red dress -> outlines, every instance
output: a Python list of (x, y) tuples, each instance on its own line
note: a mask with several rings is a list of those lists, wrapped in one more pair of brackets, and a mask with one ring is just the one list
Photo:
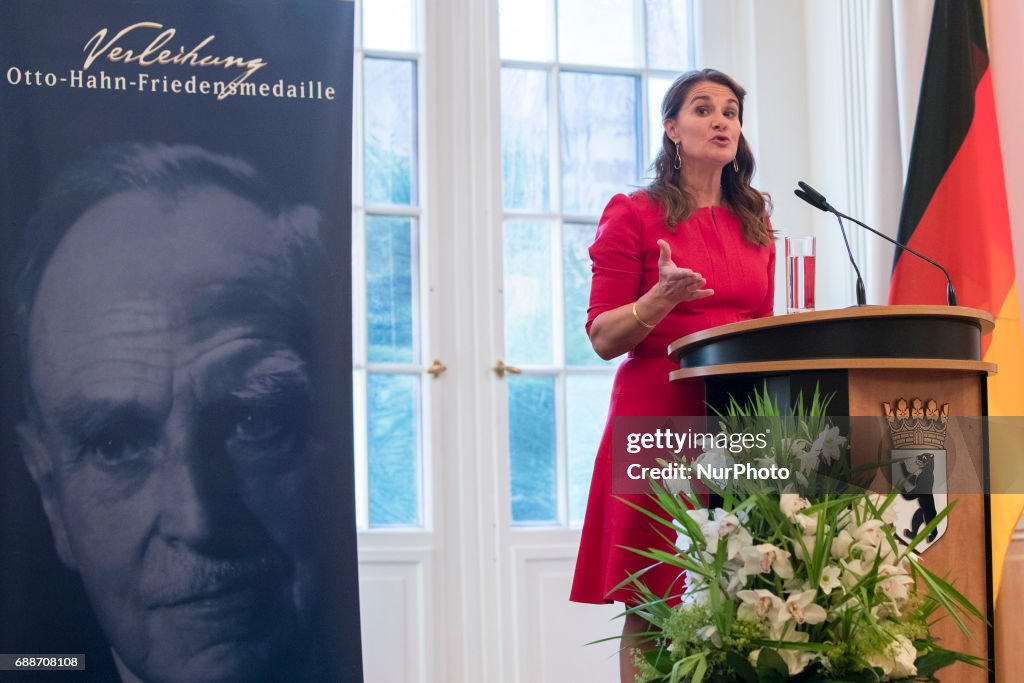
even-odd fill
[[(668, 549), (653, 521), (611, 496), (611, 417), (618, 416), (704, 415), (703, 388), (701, 381), (669, 382), (669, 373), (678, 367), (667, 358), (667, 346), (681, 336), (720, 325), (773, 314), (775, 246), (755, 246), (744, 239), (740, 222), (726, 207), (701, 207), (671, 233), (665, 226), (663, 208), (642, 191), (629, 196), (617, 195), (608, 203), (598, 226), (595, 240), (590, 249), (593, 274), (587, 329), (599, 314), (635, 301), (658, 282), (659, 238), (669, 242), (674, 263), (702, 274), (714, 296), (678, 304), (629, 355), (619, 367), (614, 380), (607, 423), (596, 458), (570, 600), (587, 603), (636, 602), (630, 587), (611, 591), (630, 574), (651, 565), (651, 561), (621, 547)], [(677, 570), (661, 564), (646, 573), (642, 581), (658, 595), (682, 592), (682, 578)], [(625, 496), (653, 509), (647, 496)]]

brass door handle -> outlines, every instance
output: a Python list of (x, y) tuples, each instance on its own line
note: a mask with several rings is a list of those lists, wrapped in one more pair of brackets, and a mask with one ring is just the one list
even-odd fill
[(442, 363), (439, 359), (435, 359), (431, 365), (424, 371), (429, 374), (436, 379), (441, 375), (447, 370), (447, 366)]
[(496, 376), (500, 379), (504, 378), (506, 373), (513, 374), (519, 374), (522, 372), (520, 368), (514, 366), (506, 365), (503, 360), (499, 359), (493, 367), (492, 369)]

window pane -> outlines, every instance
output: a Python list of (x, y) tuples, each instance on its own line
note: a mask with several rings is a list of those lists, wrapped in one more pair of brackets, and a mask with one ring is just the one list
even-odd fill
[(417, 203), (416, 172), (416, 67), (413, 61), (369, 58), (364, 61), (364, 106), (365, 164), (364, 181), (366, 202), (405, 205)]
[(682, 71), (688, 69), (689, 41), (689, 32), (685, 0), (645, 0), (645, 6), (647, 22), (647, 59), (649, 68)]
[(648, 80), (648, 102), (649, 140), (647, 165), (652, 164), (657, 153), (661, 148), (664, 129), (661, 113), (662, 100), (674, 79), (651, 76)]
[(585, 330), (591, 281), (591, 263), (588, 250), (594, 239), (596, 226), (592, 224), (567, 223), (563, 227), (563, 247), (564, 309), (565, 313), (564, 326), (566, 365), (573, 366), (611, 365), (612, 361), (604, 361), (595, 353)]
[(639, 114), (638, 79), (632, 76), (604, 75), (576, 72), (562, 72), (560, 76), (562, 191), (563, 211), (570, 214), (597, 215), (612, 196), (639, 182)]
[(512, 519), (514, 523), (557, 522), (557, 495), (555, 395), (553, 377), (508, 376), (509, 427)]
[(549, 203), (549, 121), (548, 72), (530, 69), (503, 68), (501, 79), (502, 105), (502, 145), (504, 205), (506, 209), (520, 209), (538, 211), (547, 210)]
[(415, 51), (417, 46), (415, 9), (412, 0), (368, 0), (361, 3), (363, 18), (363, 47), (367, 49), (406, 51)]
[(391, 375), (370, 373), (367, 378), (369, 514), (370, 527), (420, 526), (420, 466), (418, 454), (419, 394), (419, 377), (412, 375)]
[(543, 61), (552, 61), (554, 52), (553, 45), (553, 19), (552, 0), (501, 0), (499, 5), (500, 57), (504, 60)]
[(505, 345), (508, 362), (514, 364), (549, 364), (553, 362), (552, 285), (551, 224), (544, 222), (506, 221), (504, 225), (504, 302)]
[(367, 362), (415, 362), (415, 312), (417, 305), (414, 286), (416, 222), (409, 218), (366, 216), (366, 270)]
[(583, 520), (595, 458), (607, 417), (613, 376), (609, 374), (568, 375), (566, 379), (568, 480), (569, 524), (578, 526)]
[(575, 64), (590, 64), (606, 66), (639, 66), (639, 52), (636, 48), (636, 8), (634, 0), (558, 0), (558, 44), (560, 61)]

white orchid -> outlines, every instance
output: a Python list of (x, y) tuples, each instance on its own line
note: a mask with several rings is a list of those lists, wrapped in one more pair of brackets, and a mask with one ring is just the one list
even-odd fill
[(807, 441), (801, 438), (795, 438), (785, 437), (780, 440), (780, 444), (782, 449), (782, 453), (792, 456), (798, 456), (803, 453), (807, 452), (809, 445)]
[(794, 493), (785, 493), (780, 496), (779, 505), (780, 509), (787, 518), (794, 520), (797, 513), (810, 506), (810, 502), (806, 498)]
[(700, 526), (706, 544), (707, 552), (713, 554), (717, 552), (718, 543), (720, 538), (720, 532), (721, 522), (714, 520), (710, 520)]
[(707, 605), (710, 601), (710, 597), (705, 577), (693, 572), (686, 572), (684, 580), (684, 591), (680, 598), (682, 603), (699, 606)]
[(885, 577), (880, 580), (877, 585), (879, 590), (892, 600), (896, 600), (901, 601), (906, 600), (909, 596), (910, 587), (915, 584), (913, 578), (899, 567), (891, 564), (886, 564), (879, 567), (878, 573), (880, 577)]
[(778, 616), (785, 607), (784, 601), (770, 591), (762, 589), (738, 591), (737, 596), (742, 602), (737, 609), (737, 618), (742, 620), (775, 622)]
[[(713, 542), (717, 548), (718, 530), (718, 526), (712, 517), (713, 512), (705, 508), (698, 508), (696, 509), (687, 510), (687, 515), (698, 525), (701, 530), (704, 541), (709, 544)], [(714, 549), (709, 549), (713, 553)]]
[(677, 535), (675, 544), (680, 554), (686, 554), (692, 546), (692, 541), (689, 535), (686, 531), (677, 531)]
[(885, 534), (882, 528), (884, 524), (882, 520), (878, 519), (869, 519), (856, 528), (852, 534), (855, 541), (860, 547), (864, 548), (877, 549), (885, 538)]
[[(749, 533), (742, 525), (741, 515), (726, 512), (720, 508), (711, 511), (703, 509), (688, 510), (687, 514), (699, 525), (706, 545), (707, 552), (713, 556), (717, 551), (719, 543), (722, 539), (727, 539), (727, 558), (732, 559), (744, 547), (752, 543), (752, 538)], [(690, 548), (690, 538), (683, 540), (677, 537), (677, 546), (682, 541), (686, 548)]]
[(760, 544), (755, 546), (749, 546), (742, 549), (740, 555), (744, 561), (744, 569), (749, 574), (759, 573), (766, 574), (772, 571), (782, 579), (788, 579), (793, 577), (793, 569), (790, 560), (791, 553), (771, 544)]
[(720, 520), (720, 538), (723, 538), (727, 535), (740, 528), (741, 524), (739, 518), (734, 514), (727, 514)]
[(723, 590), (730, 600), (735, 600), (739, 591), (745, 588), (748, 579), (750, 575), (745, 569), (745, 565), (741, 558), (737, 557), (727, 563), (723, 569)]
[(849, 555), (851, 547), (854, 541), (853, 537), (847, 530), (841, 530), (835, 537), (832, 542), (831, 552), (833, 557), (837, 559), (844, 559)]
[(841, 586), (840, 577), (841, 572), (838, 566), (833, 565), (829, 565), (823, 568), (819, 577), (819, 582), (818, 586), (826, 595), (830, 595), (833, 590)]
[(799, 463), (799, 473), (805, 475), (817, 470), (820, 462), (820, 452), (812, 450), (795, 454)]
[(826, 619), (827, 613), (825, 609), (813, 602), (816, 593), (813, 589), (789, 595), (785, 603), (785, 608), (779, 613), (784, 617), (784, 621), (792, 620), (799, 624), (817, 624), (822, 622)]
[[(858, 501), (852, 508), (852, 512), (842, 514), (840, 518), (844, 527), (856, 526), (867, 520), (879, 519), (878, 511), (884, 504), (887, 497), (879, 494), (872, 493), (866, 495), (864, 499)], [(896, 505), (890, 505), (881, 515), (880, 519), (887, 527), (895, 524), (897, 514)]]
[[(682, 493), (690, 494), (694, 494), (691, 479), (683, 475), (683, 471), (681, 468), (675, 471), (674, 476), (663, 478), (662, 482), (668, 492), (674, 495)], [(658, 457), (655, 461), (663, 468), (670, 468), (674, 463)]]
[(861, 581), (868, 573), (871, 569), (872, 563), (867, 563), (859, 559), (842, 560), (843, 570), (841, 578), (841, 582), (846, 588), (851, 588)]
[(917, 672), (915, 663), (917, 652), (912, 642), (904, 636), (896, 635), (892, 643), (884, 650), (872, 653), (866, 657), (868, 663), (883, 670), (886, 680), (891, 680), (916, 676)]
[(881, 623), (890, 618), (900, 618), (901, 612), (894, 602), (884, 602), (877, 605), (871, 609), (871, 615), (876, 623)]
[[(733, 467), (735, 463), (734, 459), (725, 448), (712, 448), (705, 451), (694, 460), (693, 470), (697, 472), (696, 465), (702, 465), (706, 468), (724, 469)], [(713, 482), (719, 486), (723, 486), (727, 483), (727, 479), (712, 479)]]
[(818, 451), (825, 460), (832, 463), (840, 457), (840, 447), (846, 443), (846, 438), (839, 435), (839, 426), (834, 426), (820, 433), (810, 449), (813, 451)]
[(743, 549), (752, 545), (753, 539), (749, 531), (742, 527), (739, 527), (729, 535), (727, 542), (727, 551), (726, 553), (727, 559), (731, 560), (737, 557), (741, 553)]
[(813, 557), (816, 545), (817, 536), (811, 535), (805, 535), (798, 539), (794, 539), (793, 544), (793, 548), (794, 556), (799, 560), (807, 562)]
[[(884, 523), (889, 526), (894, 526), (898, 515), (897, 510), (895, 505), (889, 505), (881, 514), (881, 518)], [(878, 494), (868, 494), (868, 498), (876, 510), (881, 509), (888, 497)]]
[(704, 626), (697, 630), (697, 635), (702, 639), (711, 643), (717, 647), (721, 647), (722, 641), (716, 626), (713, 623), (708, 625)]

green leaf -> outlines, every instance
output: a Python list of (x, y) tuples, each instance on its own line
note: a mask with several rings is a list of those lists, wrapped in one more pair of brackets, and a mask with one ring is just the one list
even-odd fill
[(966, 598), (957, 591), (948, 583), (927, 569), (915, 560), (911, 559), (911, 564), (914, 570), (922, 579), (930, 591), (930, 596), (942, 605), (957, 624), (961, 631), (967, 635), (972, 636), (971, 632), (957, 611), (961, 610), (975, 617), (984, 623), (988, 623), (984, 615)]
[[(884, 675), (880, 669), (870, 669), (862, 671), (847, 673), (841, 678), (836, 678), (828, 677), (807, 679), (807, 683), (847, 683), (877, 683), (882, 679)], [(805, 681), (801, 677), (800, 681)]]
[(757, 665), (757, 672), (761, 683), (786, 683), (789, 678), (789, 672), (788, 667), (785, 662), (778, 653), (774, 650), (766, 648), (762, 648), (758, 656)]
[(956, 655), (948, 651), (932, 651), (917, 658), (915, 664), (918, 675), (927, 678), (932, 677), (937, 671), (958, 661)]
[(691, 681), (693, 683), (703, 683), (706, 674), (708, 670), (708, 666), (706, 653), (702, 654), (694, 671)]
[(643, 655), (647, 662), (660, 673), (667, 675), (672, 671), (672, 661), (667, 650), (663, 648), (656, 648), (654, 649), (645, 651)]
[(726, 653), (726, 663), (735, 673), (739, 680), (743, 683), (759, 683), (757, 672), (753, 665), (749, 661), (748, 659), (734, 652), (731, 651)]
[(697, 664), (699, 655), (694, 655), (677, 661), (671, 670), (669, 679), (670, 683), (680, 683), (684, 677), (688, 677)]

